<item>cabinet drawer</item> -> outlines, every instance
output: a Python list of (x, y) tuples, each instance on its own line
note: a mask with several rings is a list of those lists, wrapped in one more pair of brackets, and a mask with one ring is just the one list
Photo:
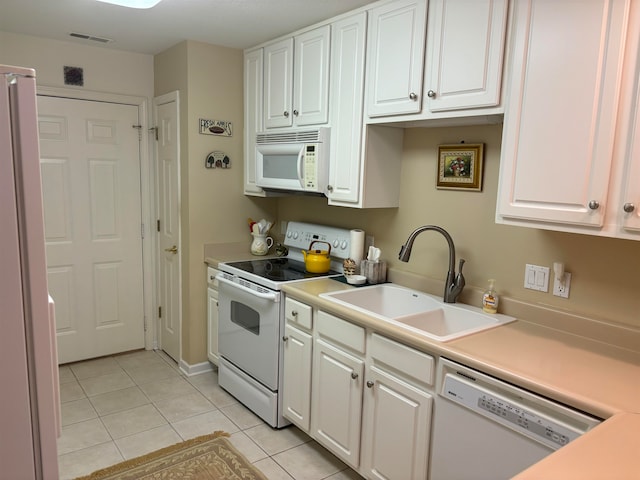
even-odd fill
[(313, 326), (312, 321), (312, 307), (291, 298), (286, 298), (285, 303), (285, 317), (288, 323), (294, 323), (308, 330), (311, 330)]
[(370, 354), (374, 364), (384, 370), (392, 370), (396, 373), (404, 377), (409, 378), (428, 385), (433, 385), (434, 381), (435, 365), (435, 361), (432, 356), (374, 333), (371, 335), (370, 348)]
[(365, 350), (365, 330), (361, 327), (327, 313), (320, 311), (317, 316), (316, 329), (320, 335), (334, 342), (347, 347), (356, 352), (364, 354)]
[(218, 270), (214, 268), (209, 266), (207, 269), (207, 283), (211, 286), (216, 289), (218, 289), (218, 280), (216, 280), (216, 275), (217, 275), (219, 271)]

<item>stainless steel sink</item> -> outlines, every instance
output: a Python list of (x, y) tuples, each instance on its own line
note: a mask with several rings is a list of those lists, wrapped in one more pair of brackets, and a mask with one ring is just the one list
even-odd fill
[(516, 318), (500, 314), (486, 314), (479, 308), (466, 305), (445, 303), (438, 297), (394, 284), (382, 284), (360, 288), (320, 294), (321, 297), (346, 307), (353, 309), (420, 335), (444, 342), (511, 322)]

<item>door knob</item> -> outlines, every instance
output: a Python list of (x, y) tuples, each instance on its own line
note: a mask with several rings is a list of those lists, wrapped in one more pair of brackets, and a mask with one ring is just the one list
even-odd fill
[(359, 373), (353, 372), (351, 374), (351, 378), (355, 380), (356, 379), (357, 379), (359, 375), (357, 374)]
[(177, 253), (178, 249), (176, 245), (175, 245), (170, 248), (165, 249), (165, 252), (169, 252), (175, 254)]
[(623, 207), (624, 212), (629, 213), (633, 212), (635, 209), (635, 205), (632, 203), (625, 203)]
[(595, 200), (591, 200), (588, 204), (588, 207), (592, 210), (597, 210), (600, 206), (599, 202)]
[(431, 90), (430, 90), (427, 92), (427, 96), (430, 98), (435, 98), (436, 96), (436, 95), (435, 91)]
[(372, 388), (374, 386), (374, 382), (370, 380), (366, 382), (366, 386), (369, 388)]
[(413, 92), (412, 91), (409, 95), (409, 99), (413, 101), (417, 100), (418, 96)]

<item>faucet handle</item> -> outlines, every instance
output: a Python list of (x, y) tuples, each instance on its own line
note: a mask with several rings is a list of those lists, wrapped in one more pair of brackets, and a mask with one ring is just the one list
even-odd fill
[(465, 262), (465, 259), (460, 259), (459, 261), (458, 274), (462, 274), (463, 266)]

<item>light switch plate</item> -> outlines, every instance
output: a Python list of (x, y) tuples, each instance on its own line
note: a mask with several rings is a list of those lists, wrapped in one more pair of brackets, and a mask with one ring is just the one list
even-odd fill
[(550, 269), (547, 267), (526, 264), (525, 271), (524, 288), (545, 292), (548, 292), (549, 278)]

